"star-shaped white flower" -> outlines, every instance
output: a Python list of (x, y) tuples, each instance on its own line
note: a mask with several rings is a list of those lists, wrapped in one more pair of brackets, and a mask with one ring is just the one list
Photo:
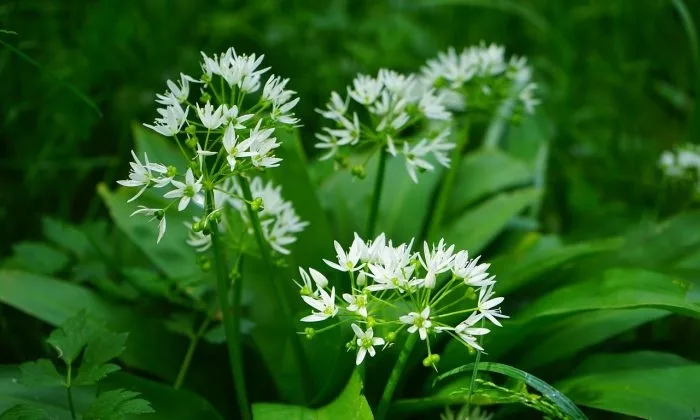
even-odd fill
[(236, 168), (237, 158), (249, 157), (253, 154), (249, 150), (251, 143), (254, 141), (250, 138), (238, 143), (238, 139), (234, 125), (230, 123), (227, 128), (224, 134), (222, 143), (227, 154), (226, 157), (232, 172)]
[(489, 329), (473, 326), (482, 318), (476, 313), (472, 313), (469, 318), (459, 324), (454, 328), (454, 332), (468, 345), (479, 351), (485, 350), (478, 344), (478, 336), (487, 335), (490, 331)]
[(507, 316), (502, 314), (500, 308), (495, 307), (504, 301), (504, 297), (491, 297), (494, 296), (493, 288), (494, 284), (490, 284), (481, 288), (479, 294), (477, 306), (479, 312), (478, 317), (481, 318), (486, 318), (498, 326), (503, 326), (496, 318), (510, 318)]
[(361, 245), (358, 241), (354, 241), (347, 253), (344, 250), (340, 244), (336, 241), (334, 241), (334, 245), (337, 255), (338, 264), (325, 259), (323, 260), (326, 264), (335, 269), (342, 272), (352, 272), (360, 269), (359, 262), (361, 254)]
[(227, 118), (224, 114), (224, 109), (221, 105), (215, 109), (211, 103), (207, 102), (202, 109), (197, 103), (196, 107), (198, 116), (205, 127), (210, 130), (214, 130), (220, 127), (224, 122), (225, 124)]
[[(302, 295), (318, 296), (319, 294), (318, 290), (323, 289), (328, 285), (328, 280), (323, 274), (312, 268), (309, 268), (309, 274), (303, 268), (299, 267), (299, 271), (304, 285), (300, 285)], [(314, 283), (316, 287), (316, 291), (314, 291)]]
[(345, 293), (342, 296), (344, 300), (348, 303), (347, 310), (353, 312), (357, 313), (365, 318), (368, 316), (367, 305), (367, 296), (364, 294), (353, 295)]
[(315, 298), (311, 296), (302, 296), (303, 300), (316, 311), (300, 320), (303, 322), (316, 322), (323, 321), (336, 315), (338, 311), (338, 309), (335, 304), (335, 289), (333, 286), (330, 295), (323, 289), (318, 289), (320, 296)]
[(430, 307), (425, 307), (420, 313), (416, 312), (412, 312), (407, 315), (401, 316), (399, 319), (402, 323), (410, 325), (407, 331), (410, 333), (414, 333), (418, 331), (421, 340), (426, 340), (428, 331), (431, 327), (432, 323), (429, 318), (430, 314)]
[(194, 175), (191, 168), (187, 170), (185, 177), (185, 183), (179, 181), (173, 180), (172, 183), (176, 188), (174, 190), (170, 191), (163, 196), (166, 198), (180, 198), (180, 201), (178, 205), (178, 211), (183, 211), (189, 204), (192, 199), (198, 204), (202, 204), (202, 198), (199, 194), (202, 188), (202, 178), (195, 180)]
[(360, 327), (353, 323), (351, 325), (356, 337), (356, 343), (358, 347), (358, 351), (356, 359), (356, 365), (360, 365), (368, 352), (371, 357), (374, 357), (376, 353), (374, 346), (385, 345), (385, 339), (378, 337), (374, 337), (372, 328), (368, 328), (364, 333)]

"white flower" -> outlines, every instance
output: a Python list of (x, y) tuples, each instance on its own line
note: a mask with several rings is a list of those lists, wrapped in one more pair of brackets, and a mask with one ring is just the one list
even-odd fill
[(335, 269), (342, 272), (347, 272), (356, 271), (361, 268), (358, 265), (361, 254), (361, 245), (355, 240), (346, 254), (344, 250), (340, 244), (336, 241), (334, 241), (334, 245), (337, 255), (338, 264), (325, 259), (323, 260), (326, 264)]
[(410, 325), (407, 331), (410, 333), (414, 333), (418, 331), (421, 340), (426, 340), (428, 331), (431, 327), (432, 323), (429, 318), (430, 314), (430, 307), (428, 306), (423, 309), (420, 313), (416, 312), (411, 312), (407, 315), (401, 316), (399, 319), (402, 323)]
[(237, 135), (233, 124), (229, 124), (224, 134), (222, 142), (227, 155), (226, 154), (227, 161), (232, 171), (234, 171), (237, 163), (236, 158), (248, 157), (253, 154), (247, 150), (255, 139), (249, 138), (239, 143), (237, 141)]
[(403, 143), (403, 153), (405, 157), (406, 168), (412, 180), (416, 183), (418, 182), (417, 174), (417, 170), (425, 170), (432, 171), (435, 167), (424, 158), (427, 154), (431, 152), (430, 146), (427, 141), (428, 140), (423, 139), (411, 148), (408, 143)]
[(498, 305), (503, 302), (504, 298), (502, 297), (492, 297), (494, 294), (492, 290), (494, 285), (490, 284), (481, 288), (479, 294), (477, 307), (479, 312), (478, 319), (485, 318), (489, 319), (493, 323), (498, 326), (502, 326), (502, 325), (497, 318), (508, 318), (508, 316), (502, 314), (500, 308), (494, 308)]
[(188, 205), (191, 199), (198, 203), (202, 201), (201, 195), (198, 195), (202, 188), (202, 178), (195, 180), (194, 175), (191, 169), (188, 169), (185, 176), (185, 183), (173, 180), (172, 183), (176, 188), (163, 196), (166, 198), (181, 198), (178, 207), (178, 211), (183, 211)]
[(164, 109), (162, 108), (157, 109), (157, 112), (162, 116), (154, 121), (154, 125), (147, 124), (143, 124), (144, 126), (153, 130), (164, 136), (169, 137), (173, 136), (179, 133), (186, 120), (189, 109), (187, 106), (184, 110), (179, 104), (171, 104)]
[(449, 407), (446, 407), (446, 410), (444, 414), (441, 414), (441, 420), (491, 420), (493, 417), (493, 415), (481, 410), (480, 406), (475, 406), (470, 410), (470, 405), (465, 405), (456, 413), (452, 411)]
[(317, 289), (321, 297), (302, 296), (303, 300), (316, 311), (300, 320), (303, 322), (319, 322), (335, 316), (339, 310), (335, 305), (335, 288), (333, 287), (330, 295), (323, 289)]
[(353, 295), (345, 293), (342, 296), (345, 301), (349, 304), (347, 308), (348, 311), (355, 312), (365, 318), (368, 316), (367, 305), (367, 296), (363, 294)]
[(372, 328), (368, 328), (364, 333), (360, 327), (353, 323), (351, 325), (356, 337), (356, 343), (358, 347), (358, 351), (356, 359), (356, 365), (360, 365), (368, 352), (371, 357), (374, 357), (376, 353), (374, 346), (385, 345), (385, 339), (378, 337), (374, 337)]
[(455, 256), (452, 269), (455, 276), (458, 277), (463, 278), (466, 285), (476, 287), (483, 287), (495, 283), (487, 271), (490, 266), (488, 263), (479, 264), (480, 255), (473, 259), (469, 259), (468, 251), (460, 251)]
[(131, 202), (138, 198), (150, 186), (152, 182), (155, 182), (157, 187), (161, 187), (162, 186), (152, 174), (152, 170), (159, 173), (166, 173), (168, 169), (163, 166), (164, 165), (149, 163), (147, 154), (144, 153), (144, 158), (145, 164), (142, 164), (133, 150), (131, 152), (134, 162), (130, 162), (131, 169), (130, 171), (128, 180), (120, 180), (116, 183), (126, 187), (143, 187), (137, 192), (138, 193), (126, 202)]
[[(150, 208), (140, 205), (139, 208), (130, 215), (131, 216), (142, 214), (153, 217), (150, 220), (157, 218), (157, 214), (163, 212), (163, 209)], [(167, 227), (166, 218), (163, 213), (161, 218), (160, 216), (159, 226), (159, 230), (157, 238), (157, 242), (158, 244), (163, 237)]]
[(317, 290), (315, 293), (312, 282), (312, 278), (317, 289), (324, 289), (328, 285), (328, 281), (326, 277), (322, 274), (313, 268), (309, 268), (310, 276), (303, 268), (299, 267), (299, 271), (303, 282), (303, 286), (301, 286), (301, 290), (302, 294), (311, 295), (318, 295)]
[[(320, 133), (316, 133), (315, 136), (320, 141), (315, 144), (314, 147), (320, 149), (328, 149), (327, 153), (320, 157), (320, 160), (326, 160), (330, 158), (336, 154), (338, 150), (340, 145), (336, 137), (332, 135), (325, 135)], [(324, 128), (325, 131), (330, 131), (330, 129)]]
[(339, 145), (355, 144), (359, 142), (360, 136), (360, 122), (357, 113), (353, 113), (353, 119), (351, 121), (343, 116), (337, 121), (344, 127), (340, 128), (327, 130), (329, 134), (330, 134), (337, 138), (337, 141)]
[(337, 92), (333, 91), (331, 95), (330, 101), (326, 104), (326, 110), (315, 109), (315, 111), (322, 115), (325, 118), (337, 121), (341, 119), (348, 110), (350, 96), (344, 100)]
[(379, 97), (383, 85), (381, 80), (373, 78), (372, 76), (360, 74), (353, 81), (353, 88), (349, 89), (348, 90), (349, 95), (357, 102), (364, 105), (370, 105)]
[(432, 252), (427, 242), (424, 242), (424, 251), (423, 256), (419, 255), (419, 259), (423, 267), (427, 272), (422, 285), (427, 288), (434, 288), (436, 284), (436, 275), (443, 273), (450, 270), (453, 258), (454, 244), (445, 249), (444, 239), (441, 239), (437, 246), (433, 246)]
[(418, 103), (419, 110), (429, 119), (434, 120), (441, 120), (446, 121), (451, 119), (451, 113), (446, 110), (440, 98), (436, 95), (432, 89), (425, 92)]
[(446, 154), (457, 146), (456, 144), (449, 141), (450, 130), (449, 127), (440, 132), (435, 138), (433, 138), (429, 146), (429, 148), (435, 158), (442, 166), (446, 167), (450, 167), (450, 157)]
[(170, 80), (168, 79), (166, 83), (170, 92), (177, 99), (179, 103), (183, 103), (187, 101), (189, 94), (189, 82), (197, 82), (192, 77), (182, 73), (180, 73), (180, 84), (179, 86)]
[(273, 157), (270, 153), (280, 145), (272, 135), (274, 132), (274, 128), (261, 129), (261, 124), (262, 120), (259, 120), (255, 128), (250, 131), (249, 142), (250, 140), (250, 151), (251, 161), (254, 166), (266, 168), (279, 166), (279, 162), (283, 159)]
[(198, 104), (196, 106), (198, 116), (205, 127), (210, 130), (214, 130), (220, 127), (224, 123), (226, 122), (226, 117), (224, 114), (224, 107), (220, 106), (215, 109), (211, 103), (207, 102), (204, 107), (205, 108), (200, 108)]
[(225, 118), (233, 128), (237, 130), (241, 130), (245, 128), (244, 123), (254, 117), (254, 114), (249, 114), (239, 115), (239, 109), (235, 104), (230, 108), (227, 107), (227, 105), (223, 105), (223, 114)]
[(457, 325), (454, 329), (455, 333), (467, 344), (477, 350), (481, 351), (485, 350), (478, 344), (478, 336), (486, 335), (491, 331), (487, 329), (473, 326), (482, 318), (478, 314), (472, 313), (469, 318)]

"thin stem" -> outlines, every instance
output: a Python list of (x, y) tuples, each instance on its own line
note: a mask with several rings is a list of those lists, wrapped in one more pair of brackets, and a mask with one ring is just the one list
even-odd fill
[(450, 166), (439, 185), (434, 207), (426, 216), (426, 220), (424, 224), (424, 231), (420, 243), (424, 240), (432, 241), (438, 232), (443, 220), (453, 187), (455, 180), (461, 161), (463, 151), (469, 140), (469, 128), (470, 126), (468, 118), (465, 118), (457, 134), (457, 144), (453, 151), (451, 157)]
[(72, 395), (71, 385), (72, 379), (72, 364), (68, 364), (67, 367), (66, 385), (67, 393), (67, 397), (72, 420), (76, 420), (77, 418), (75, 411)]
[(395, 365), (391, 372), (388, 382), (384, 389), (377, 411), (376, 420), (385, 420), (394, 393), (396, 389), (411, 352), (416, 342), (417, 334), (410, 334), (406, 340)]
[(379, 205), (380, 203), (386, 169), (387, 152), (382, 148), (380, 152), (379, 160), (372, 197), (371, 205), (367, 223), (366, 234), (368, 238), (373, 237), (376, 226), (379, 210)]
[[(283, 291), (280, 286), (280, 282), (275, 281), (269, 249), (269, 245), (264, 235), (258, 214), (254, 208), (250, 204), (253, 200), (252, 194), (248, 180), (244, 177), (240, 176), (238, 178), (245, 201), (249, 218), (251, 222), (262, 259), (267, 270), (270, 282), (275, 292), (277, 303), (285, 318), (288, 322), (284, 323), (293, 331), (293, 325), (290, 323), (293, 318), (293, 312), (286, 299)], [(298, 363), (297, 365), (302, 375), (306, 376), (310, 371), (306, 362), (301, 344), (298, 340), (294, 339), (292, 342), (292, 350)], [(303, 378), (305, 384), (311, 383)], [(305, 390), (302, 387), (302, 394)]]
[[(197, 331), (194, 336), (192, 336), (186, 353), (174, 384), (174, 389), (179, 389), (182, 385), (189, 369), (191, 362), (199, 341), (206, 331), (206, 330), (209, 325), (210, 319), (208, 316), (202, 323), (200, 327)], [(234, 312), (235, 315), (238, 312)]]
[[(472, 375), (472, 377), (469, 388), (466, 405), (467, 405), (466, 411), (469, 412), (470, 407), (471, 403), (471, 398), (478, 371), (478, 368), (481, 356), (481, 351), (477, 350), (477, 354), (474, 365), (474, 369)], [(483, 329), (484, 323), (484, 319), (482, 319), (480, 325)], [(478, 340), (479, 344), (481, 341), (481, 335)]]
[[(217, 226), (212, 226), (210, 233), (214, 258), (214, 263), (217, 282), (217, 292), (220, 304), (227, 343), (229, 360), (233, 376), (236, 396), (242, 420), (247, 420), (251, 418), (246, 388), (242, 357), (242, 344), (240, 338), (239, 313), (234, 313), (230, 308), (228, 296), (229, 278), (224, 251), (221, 245)], [(214, 195), (212, 190), (206, 190), (206, 215), (214, 211)], [(236, 283), (242, 283), (239, 278)]]

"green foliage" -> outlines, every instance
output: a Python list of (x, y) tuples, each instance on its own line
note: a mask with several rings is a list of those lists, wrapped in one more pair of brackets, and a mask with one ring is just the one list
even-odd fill
[(140, 414), (146, 414), (154, 412), (149, 402), (138, 397), (140, 393), (119, 389), (104, 392), (89, 406), (83, 416), (83, 420), (119, 420), (131, 415)]

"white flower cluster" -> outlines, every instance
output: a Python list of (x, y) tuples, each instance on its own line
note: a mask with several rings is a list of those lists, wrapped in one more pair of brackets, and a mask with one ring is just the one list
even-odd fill
[(485, 107), (498, 104), (505, 98), (515, 93), (519, 104), (525, 112), (531, 114), (540, 102), (534, 95), (537, 86), (532, 80), (532, 72), (525, 58), (514, 56), (506, 60), (504, 47), (493, 44), (487, 46), (483, 44), (466, 48), (459, 54), (452, 48), (438, 54), (437, 58), (429, 60), (422, 69), (422, 79), (424, 83), (438, 89), (448, 108), (454, 111), (460, 111), (470, 107)]
[(434, 89), (426, 87), (415, 75), (404, 75), (391, 70), (380, 69), (376, 77), (360, 74), (347, 89), (347, 95), (344, 99), (338, 92), (332, 92), (330, 100), (325, 109), (316, 109), (322, 116), (332, 122), (333, 127), (325, 127), (322, 133), (315, 134), (318, 140), (315, 147), (326, 151), (321, 160), (338, 155), (341, 147), (364, 147), (373, 151), (384, 148), (393, 156), (401, 155), (405, 158), (407, 169), (412, 179), (417, 182), (416, 170), (434, 170), (433, 165), (426, 159), (430, 154), (442, 165), (449, 166), (449, 158), (447, 153), (456, 146), (448, 141), (451, 113), (446, 110), (441, 99)]
[[(281, 145), (274, 134), (277, 127), (297, 125), (299, 121), (292, 112), (299, 99), (295, 97), (295, 92), (287, 89), (288, 80), (270, 74), (263, 86), (262, 78), (270, 69), (260, 67), (264, 56), (239, 54), (231, 47), (224, 53), (210, 57), (202, 53), (202, 74), (197, 78), (181, 73), (179, 81), (168, 80), (166, 93), (157, 95), (156, 102), (163, 107), (156, 109), (160, 116), (154, 123), (144, 125), (162, 135), (173, 138), (189, 166), (186, 173), (181, 175), (174, 166), (175, 162), (153, 163), (144, 155), (143, 163), (132, 150), (133, 159), (129, 179), (118, 181), (119, 185), (140, 189), (129, 201), (135, 200), (149, 188), (166, 189), (163, 198), (173, 200), (162, 208), (148, 208), (141, 206), (135, 213), (160, 219), (158, 241), (163, 237), (166, 229), (166, 213), (177, 203), (177, 211), (184, 211), (193, 202), (203, 209), (206, 194), (221, 190), (231, 185), (237, 185), (233, 181), (251, 172), (279, 166), (281, 159), (275, 156), (275, 150)], [(266, 200), (278, 200), (268, 205), (268, 218), (263, 225), (274, 248), (282, 253), (283, 248), (296, 239), (292, 235), (302, 230), (305, 224), (299, 221), (290, 204), (281, 200), (279, 188), (259, 188), (258, 193), (267, 195)], [(219, 205), (191, 223), (190, 243), (201, 251), (208, 248), (207, 232), (211, 224), (219, 221), (221, 212)], [(201, 95), (198, 101), (190, 101), (190, 91), (193, 84), (199, 87)], [(245, 205), (239, 196), (235, 201), (239, 210)], [(283, 208), (275, 206), (284, 202)]]
[[(326, 276), (311, 267), (308, 272), (300, 267), (301, 281), (298, 285), (303, 299), (312, 309), (311, 314), (302, 318), (302, 322), (318, 322), (338, 317), (341, 323), (350, 323), (356, 337), (348, 346), (357, 350), (356, 364), (361, 364), (367, 354), (374, 357), (376, 345), (386, 347), (396, 340), (397, 335), (405, 331), (409, 334), (416, 334), (427, 344), (428, 356), (424, 361), (425, 366), (435, 366), (440, 356), (431, 352), (430, 337), (440, 333), (448, 333), (469, 347), (483, 352), (478, 338), (490, 332), (483, 325), (486, 320), (500, 327), (499, 318), (507, 318), (498, 307), (504, 299), (494, 295), (495, 277), (488, 274), (489, 264), (479, 262), (480, 257), (470, 258), (466, 250), (455, 252), (455, 247), (446, 245), (443, 240), (431, 247), (425, 242), (422, 253), (412, 251), (413, 241), (395, 246), (382, 234), (372, 241), (366, 242), (357, 235), (347, 251), (336, 241), (337, 262), (324, 260), (329, 267), (348, 274), (352, 292), (337, 296), (335, 286), (330, 287)], [(324, 330), (307, 328), (307, 336)], [(383, 337), (375, 336), (375, 328), (386, 333)], [(388, 318), (387, 313), (402, 313), (394, 318)]]
[(668, 150), (663, 152), (659, 160), (659, 165), (664, 174), (668, 177), (673, 178), (689, 178), (700, 181), (700, 146), (692, 144), (685, 144), (672, 151)]

